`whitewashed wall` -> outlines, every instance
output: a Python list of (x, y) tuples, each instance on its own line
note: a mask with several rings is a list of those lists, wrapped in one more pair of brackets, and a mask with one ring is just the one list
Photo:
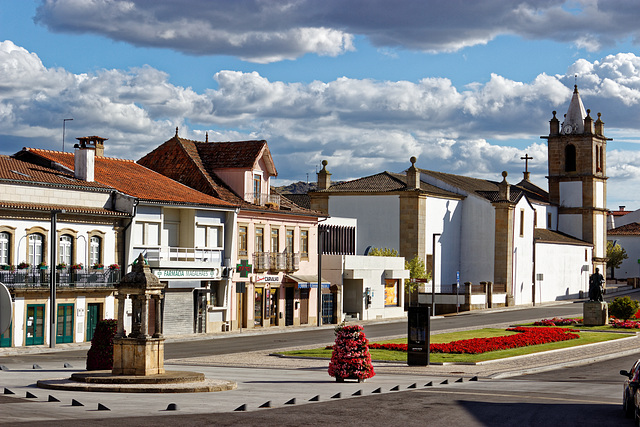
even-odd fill
[(624, 260), (619, 268), (615, 270), (615, 276), (613, 277), (619, 278), (640, 277), (640, 263), (638, 263), (638, 259), (640, 259), (640, 235), (634, 236), (609, 236), (609, 240), (617, 243), (625, 250), (628, 256), (628, 259)]
[(331, 194), (329, 202), (329, 216), (356, 218), (358, 223), (357, 246), (359, 253), (363, 254), (368, 246), (383, 248), (392, 248), (399, 251), (400, 221), (399, 195), (381, 196), (369, 196), (339, 195)]
[[(554, 301), (578, 296), (580, 290), (588, 293), (588, 278), (590, 273), (591, 257), (590, 246), (570, 245), (540, 243), (536, 245), (536, 274), (544, 274), (542, 283), (536, 281), (536, 302), (543, 302)], [(585, 262), (585, 249), (587, 249), (588, 258)]]
[(461, 284), (468, 281), (477, 284), (481, 281), (493, 281), (494, 273), (495, 211), (493, 207), (486, 199), (482, 199), (470, 194), (463, 202), (462, 213), (461, 244), (460, 242), (461, 252), (460, 258), (461, 262)]
[[(517, 305), (532, 303), (533, 250), (534, 217), (535, 211), (525, 198), (521, 198), (514, 210), (514, 235), (513, 237), (514, 247), (512, 260), (513, 264), (513, 292), (514, 300)], [(521, 225), (521, 212), (524, 212), (523, 235), (520, 235)]]
[(441, 237), (436, 237), (436, 285), (443, 284), (451, 284), (456, 283), (456, 274), (461, 268), (461, 223), (463, 215), (462, 202), (458, 200), (442, 199), (432, 197), (427, 199), (426, 206), (426, 213), (427, 223), (425, 229), (425, 253), (432, 255), (433, 249), (433, 238), (434, 234), (440, 233)]

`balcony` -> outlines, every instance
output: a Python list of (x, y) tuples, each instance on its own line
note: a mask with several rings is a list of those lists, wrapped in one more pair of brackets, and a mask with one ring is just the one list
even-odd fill
[(279, 208), (280, 204), (280, 195), (273, 194), (259, 193), (261, 194), (250, 192), (252, 193), (245, 193), (245, 201), (257, 205), (261, 206), (265, 206), (275, 208)]
[(218, 267), (222, 265), (223, 253), (222, 249), (195, 248), (191, 247), (156, 247), (152, 248), (146, 247), (134, 247), (133, 252), (134, 256), (141, 252), (151, 267), (184, 267), (186, 262), (190, 267)]
[[(63, 288), (106, 288), (113, 287), (120, 281), (121, 275), (121, 271), (108, 269), (104, 270), (79, 270), (63, 269), (61, 270), (54, 270), (56, 277), (56, 286)], [(48, 269), (28, 268), (30, 269), (8, 270), (0, 270), (0, 282), (4, 283), (9, 289), (40, 288), (49, 288), (51, 271)]]
[(293, 272), (299, 270), (300, 258), (300, 253), (290, 253), (258, 252), (253, 254), (253, 267), (255, 272), (279, 271)]
[(258, 272), (262, 272), (269, 271), (271, 267), (271, 258), (269, 252), (257, 252), (253, 254), (253, 265), (254, 271)]

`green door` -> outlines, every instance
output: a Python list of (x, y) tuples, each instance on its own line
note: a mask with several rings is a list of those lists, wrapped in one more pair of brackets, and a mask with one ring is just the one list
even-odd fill
[(86, 341), (91, 341), (94, 335), (95, 329), (100, 317), (100, 303), (89, 303), (87, 307), (87, 312), (86, 321), (87, 325), (86, 336)]
[(44, 322), (45, 304), (34, 304), (32, 305), (27, 305), (27, 315), (26, 336), (25, 345), (40, 345), (44, 344)]
[(57, 324), (56, 343), (69, 343), (73, 342), (73, 326), (74, 304), (59, 304), (57, 312)]
[(0, 347), (11, 347), (12, 343), (12, 326), (13, 328), (12, 321), (9, 326), (5, 332), (1, 334), (0, 335)]

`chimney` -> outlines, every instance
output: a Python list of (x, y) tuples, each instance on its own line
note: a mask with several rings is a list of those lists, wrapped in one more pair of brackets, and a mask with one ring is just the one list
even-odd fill
[(82, 147), (79, 143), (75, 145), (76, 149), (74, 155), (74, 170), (75, 178), (90, 182), (94, 182), (95, 160), (95, 149), (93, 148)]
[(624, 211), (626, 206), (619, 206), (619, 211)]
[(86, 137), (75, 138), (81, 142), (78, 145), (82, 148), (93, 148), (95, 151), (95, 156), (102, 157), (104, 156), (104, 141), (108, 140), (107, 138), (103, 138), (98, 136), (90, 136)]
[(420, 189), (421, 185), (420, 184), (420, 171), (414, 166), (417, 160), (415, 156), (410, 157), (411, 167), (407, 169), (406, 176), (407, 174), (407, 189)]
[(76, 178), (89, 182), (93, 182), (95, 173), (95, 156), (104, 156), (104, 141), (108, 139), (94, 136), (75, 138), (80, 142), (73, 147), (76, 148), (74, 156), (74, 173)]
[(323, 167), (320, 172), (317, 173), (318, 177), (318, 181), (317, 184), (318, 190), (324, 190), (329, 188), (331, 184), (331, 177), (330, 179), (331, 174), (326, 169), (327, 164), (328, 164), (327, 160), (323, 160), (322, 163)]

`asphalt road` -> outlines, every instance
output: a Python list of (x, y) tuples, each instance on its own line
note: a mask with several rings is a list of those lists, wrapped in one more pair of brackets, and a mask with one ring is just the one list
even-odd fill
[[(242, 333), (235, 333), (230, 336), (219, 335), (209, 338), (176, 342), (166, 342), (165, 347), (165, 359), (170, 359), (222, 354), (229, 354), (250, 351), (312, 345), (333, 342), (335, 337), (332, 328), (305, 327), (304, 329), (293, 329), (283, 332), (279, 330), (274, 333), (253, 333), (246, 330)], [(433, 319), (431, 323), (432, 332), (463, 328), (479, 327), (487, 325), (519, 322), (554, 317), (582, 316), (582, 304), (568, 303), (558, 305), (521, 309), (510, 309), (502, 311), (473, 312)], [(86, 350), (57, 351), (49, 354), (45, 348), (44, 353), (15, 356), (0, 356), (0, 365), (19, 361), (33, 363), (45, 360), (65, 362), (81, 366), (86, 356)], [(406, 320), (365, 324), (364, 329), (369, 340), (392, 336), (400, 336), (408, 334)]]
[[(640, 357), (640, 348), (638, 354), (583, 366), (505, 379), (485, 380), (410, 390), (404, 384), (401, 391), (390, 391), (389, 384), (383, 393), (353, 398), (330, 399), (325, 395), (321, 402), (292, 405), (282, 405), (272, 408), (245, 412), (221, 411), (214, 406), (207, 413), (207, 398), (200, 403), (201, 396), (193, 396), (194, 404), (201, 405), (205, 413), (154, 411), (157, 415), (136, 417), (134, 412), (111, 413), (107, 417), (88, 409), (86, 418), (37, 420), (39, 426), (109, 426), (118, 425), (139, 426), (190, 425), (309, 426), (324, 425), (403, 426), (546, 426), (633, 425), (632, 421), (624, 418), (621, 408), (622, 380), (618, 370), (629, 368), (635, 359)], [(221, 337), (202, 340), (167, 343), (166, 359), (214, 354), (223, 354), (254, 350), (333, 342), (333, 329), (306, 328), (301, 331)], [(582, 304), (569, 304), (494, 312), (476, 312), (432, 320), (432, 331), (438, 331), (526, 321), (557, 316), (567, 317), (581, 315)], [(0, 357), (0, 364), (45, 362), (49, 364), (69, 361), (83, 367), (86, 350)], [(406, 322), (366, 324), (365, 331), (370, 339), (406, 334)], [(13, 396), (0, 396), (0, 424), (5, 425), (24, 425), (28, 423), (2, 423), (3, 409), (17, 411), (21, 406), (30, 411), (47, 404)], [(251, 381), (251, 370), (245, 369), (238, 372), (239, 393), (242, 388), (263, 389), (279, 382), (293, 393), (298, 382)], [(298, 373), (292, 371), (281, 374), (297, 376), (307, 387), (311, 384)], [(324, 375), (315, 387), (319, 389), (328, 385)], [(72, 411), (68, 405), (62, 405), (57, 411)], [(137, 399), (130, 395), (121, 399)], [(140, 410), (140, 415), (152, 412)], [(135, 407), (135, 401), (126, 403)]]

